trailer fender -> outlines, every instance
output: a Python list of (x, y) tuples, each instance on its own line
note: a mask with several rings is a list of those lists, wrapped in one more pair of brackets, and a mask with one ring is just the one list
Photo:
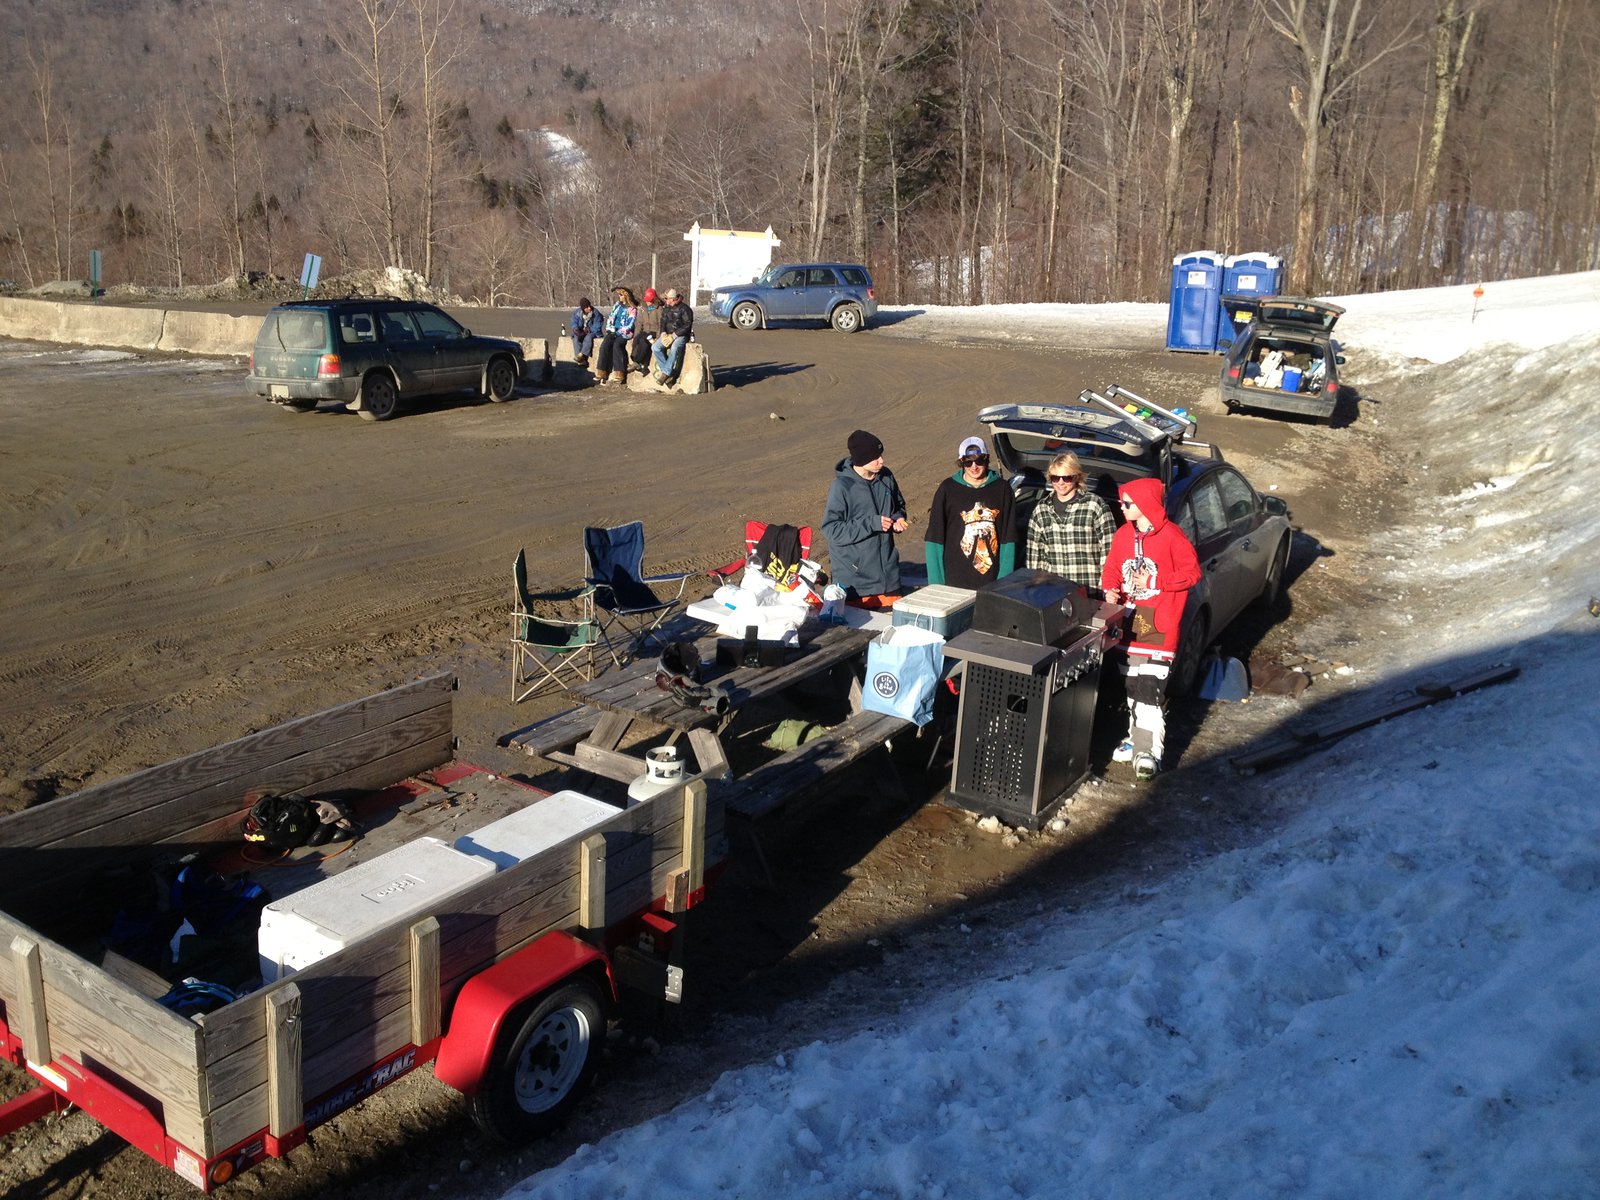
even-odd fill
[(523, 1004), (579, 972), (590, 971), (604, 978), (605, 988), (614, 1004), (617, 991), (608, 960), (600, 950), (562, 931), (553, 931), (467, 981), (460, 991), (433, 1067), (436, 1078), (466, 1095), (476, 1094), (488, 1069), (493, 1051), (505, 1020)]

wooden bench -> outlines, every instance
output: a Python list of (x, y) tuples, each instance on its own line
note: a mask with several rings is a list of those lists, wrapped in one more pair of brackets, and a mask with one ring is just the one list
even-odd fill
[(527, 727), (502, 735), (498, 740), (499, 746), (520, 750), (533, 757), (546, 757), (552, 751), (568, 750), (590, 735), (604, 714), (601, 710), (586, 706), (580, 706)]
[(874, 712), (859, 711), (825, 733), (782, 754), (721, 789), (718, 797), (725, 803), (729, 818), (753, 823), (772, 816), (793, 799), (825, 780), (829, 775), (889, 741), (895, 734), (915, 728), (905, 719)]

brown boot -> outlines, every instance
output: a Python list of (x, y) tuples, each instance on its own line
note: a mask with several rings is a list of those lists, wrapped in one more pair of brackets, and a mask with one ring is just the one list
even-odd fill
[(619, 384), (625, 383), (626, 379), (624, 372), (612, 371), (609, 376), (608, 382)]

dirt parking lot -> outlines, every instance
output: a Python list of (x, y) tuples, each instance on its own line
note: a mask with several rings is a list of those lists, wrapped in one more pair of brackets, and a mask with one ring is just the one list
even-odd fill
[[(1361, 593), (1365, 540), (1386, 522), (1380, 438), (1359, 419), (1340, 429), (1225, 415), (1209, 401), (1218, 359), (1162, 353), (1158, 340), (1088, 352), (943, 339), (935, 318), (916, 318), (849, 338), (819, 328), (751, 333), (701, 329), (719, 388), (708, 396), (662, 397), (598, 388), (527, 393), (506, 406), (442, 398), (382, 425), (329, 409), (299, 416), (244, 395), (239, 364), (0, 344), (0, 811), (39, 802), (441, 669), (457, 671), (461, 756), (500, 771), (530, 773), (535, 765), (494, 746), (495, 738), (561, 708), (555, 698), (510, 705), (507, 601), (511, 559), (525, 547), (535, 585), (569, 586), (580, 576), (582, 526), (644, 520), (649, 570), (702, 569), (734, 557), (746, 518), (816, 523), (847, 433), (858, 426), (877, 432), (914, 513), (906, 557), (921, 559), (920, 515), (984, 404), (1067, 399), (1112, 381), (1199, 414), (1202, 430), (1261, 487), (1289, 500), (1297, 527), (1289, 599), (1273, 617), (1230, 633), (1228, 650), (1326, 658), (1337, 646), (1296, 636)], [(1281, 707), (1179, 714), (1183, 770), (1161, 779), (1163, 811), (1116, 777), (1085, 787), (1067, 837), (1002, 840), (905, 791), (863, 785), (860, 818), (786, 849), (780, 897), (735, 882), (704, 916), (696, 990), (660, 1056), (619, 1046), (617, 1067), (572, 1132), (518, 1155), (480, 1145), (451, 1094), (424, 1073), (342, 1117), (286, 1163), (269, 1163), (232, 1186), (241, 1194), (300, 1198), (335, 1186), (355, 1196), (487, 1195), (610, 1128), (648, 1116), (728, 1067), (761, 1055), (781, 1010), (784, 1041), (881, 1011), (922, 977), (901, 965), (892, 981), (877, 971), (887, 954), (944, 945), (948, 914), (1023, 879), (1069, 903), (1119, 875), (1182, 862), (1197, 836), (1224, 839), (1243, 817), (1211, 822), (1209, 756), (1283, 718)], [(79, 1115), (35, 1125), (0, 1147), (0, 1178), (13, 1196), (193, 1194)], [(539, 337), (555, 330), (560, 313), (471, 313), (479, 331)], [(809, 996), (803, 1017), (781, 1006)]]

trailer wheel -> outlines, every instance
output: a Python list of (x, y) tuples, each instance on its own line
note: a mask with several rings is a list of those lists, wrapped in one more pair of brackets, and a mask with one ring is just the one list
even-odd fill
[(486, 1133), (506, 1143), (519, 1144), (550, 1133), (564, 1123), (593, 1078), (605, 1034), (604, 1000), (595, 984), (579, 978), (543, 995), (522, 1019), (509, 1020), (496, 1045), (486, 1078), (477, 1093), (469, 1097), (469, 1110), (476, 1124)]

